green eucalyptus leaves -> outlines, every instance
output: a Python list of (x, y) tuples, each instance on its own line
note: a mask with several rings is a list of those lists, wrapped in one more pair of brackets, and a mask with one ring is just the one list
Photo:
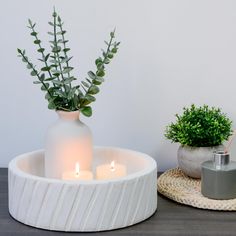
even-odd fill
[(87, 78), (78, 85), (73, 85), (73, 81), (78, 79), (72, 74), (74, 68), (70, 66), (70, 61), (73, 57), (68, 56), (70, 49), (67, 45), (68, 41), (65, 37), (66, 32), (63, 28), (63, 23), (61, 18), (54, 9), (52, 22), (48, 22), (52, 30), (48, 33), (51, 37), (50, 43), (51, 51), (47, 53), (38, 36), (38, 33), (35, 28), (36, 24), (29, 20), (28, 21), (28, 27), (31, 31), (31, 35), (34, 39), (34, 44), (36, 45), (41, 56), (38, 60), (42, 62), (43, 66), (38, 70), (26, 54), (25, 50), (17, 49), (18, 55), (26, 65), (30, 72), (31, 76), (35, 77), (36, 79), (33, 83), (41, 86), (41, 90), (45, 92), (45, 97), (48, 101), (48, 108), (51, 109), (67, 111), (74, 111), (79, 110), (86, 116), (92, 116), (92, 109), (90, 104), (96, 100), (94, 95), (96, 95), (99, 91), (99, 85), (104, 82), (105, 70), (105, 66), (110, 63), (111, 60), (117, 52), (120, 42), (114, 42), (115, 35), (115, 31), (111, 32), (109, 42), (105, 41), (106, 46), (106, 50), (102, 50), (102, 55), (95, 60), (96, 68), (95, 72), (89, 70)]

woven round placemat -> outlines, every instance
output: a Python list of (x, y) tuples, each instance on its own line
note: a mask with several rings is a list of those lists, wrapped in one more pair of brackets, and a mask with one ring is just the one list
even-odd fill
[(194, 179), (189, 177), (182, 172), (179, 168), (178, 168), (168, 170), (161, 175), (157, 180), (158, 192), (167, 197), (179, 203), (203, 209), (217, 210), (226, 211), (236, 211), (236, 199), (226, 200), (215, 200), (204, 197), (201, 193), (201, 179)]

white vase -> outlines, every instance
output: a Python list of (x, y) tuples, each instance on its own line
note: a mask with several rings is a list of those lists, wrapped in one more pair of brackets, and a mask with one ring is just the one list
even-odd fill
[(91, 170), (92, 160), (92, 135), (90, 129), (85, 124), (80, 121), (79, 116), (79, 111), (68, 112), (62, 111), (57, 111), (59, 118), (48, 130), (46, 139), (45, 162), (45, 177), (50, 178), (55, 178), (59, 179), (62, 178), (63, 173), (70, 171), (74, 172), (76, 165), (80, 164), (79, 165), (80, 170)]
[(213, 152), (215, 151), (219, 151), (224, 149), (224, 145), (209, 147), (197, 147), (183, 146), (181, 145), (178, 150), (177, 155), (179, 168), (186, 174), (191, 177), (196, 178), (201, 178), (201, 164), (206, 161), (211, 160), (213, 157)]

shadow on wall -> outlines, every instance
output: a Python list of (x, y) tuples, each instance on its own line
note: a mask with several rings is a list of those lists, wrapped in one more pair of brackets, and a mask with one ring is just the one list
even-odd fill
[(155, 150), (151, 153), (151, 156), (157, 161), (157, 165), (158, 171), (164, 171), (171, 168), (175, 168), (177, 165), (177, 152), (179, 145), (180, 144), (172, 143), (166, 141), (160, 144), (159, 143), (159, 148)]

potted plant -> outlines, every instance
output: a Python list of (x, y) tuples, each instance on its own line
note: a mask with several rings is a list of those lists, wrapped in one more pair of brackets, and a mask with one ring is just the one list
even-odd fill
[(39, 85), (45, 94), (45, 98), (48, 102), (48, 108), (56, 111), (59, 116), (59, 120), (49, 128), (46, 145), (45, 160), (45, 173), (46, 177), (61, 178), (64, 171), (73, 169), (75, 165), (79, 163), (81, 169), (90, 169), (92, 157), (92, 138), (89, 128), (78, 119), (80, 113), (88, 117), (92, 115), (92, 109), (90, 104), (96, 100), (95, 95), (100, 91), (99, 86), (104, 82), (105, 68), (111, 61), (114, 56), (117, 52), (120, 43), (115, 41), (115, 31), (110, 33), (109, 41), (105, 41), (106, 49), (102, 51), (102, 55), (95, 60), (96, 69), (89, 71), (86, 78), (78, 84), (77, 79), (72, 73), (74, 68), (70, 65), (72, 57), (70, 55), (70, 49), (67, 45), (69, 41), (65, 38), (66, 32), (64, 29), (64, 23), (61, 18), (54, 9), (52, 16), (52, 21), (49, 22), (51, 29), (48, 33), (50, 36), (50, 51), (48, 52), (42, 45), (39, 34), (36, 30), (36, 24), (28, 19), (28, 27), (32, 36), (38, 52), (42, 56), (38, 60), (43, 64), (40, 68), (36, 67), (27, 55), (25, 50), (17, 49), (18, 55), (26, 65), (31, 75), (36, 79), (33, 83)]
[(201, 163), (211, 159), (214, 151), (224, 149), (223, 142), (228, 139), (232, 132), (232, 122), (225, 114), (221, 112), (221, 109), (213, 107), (210, 108), (206, 105), (198, 107), (192, 105), (188, 108), (183, 108), (183, 114), (181, 115), (176, 114), (177, 121), (167, 126), (165, 134), (166, 138), (171, 140), (173, 142), (177, 142), (181, 144), (177, 152), (178, 164), (182, 171), (189, 176), (195, 178), (201, 178)]

